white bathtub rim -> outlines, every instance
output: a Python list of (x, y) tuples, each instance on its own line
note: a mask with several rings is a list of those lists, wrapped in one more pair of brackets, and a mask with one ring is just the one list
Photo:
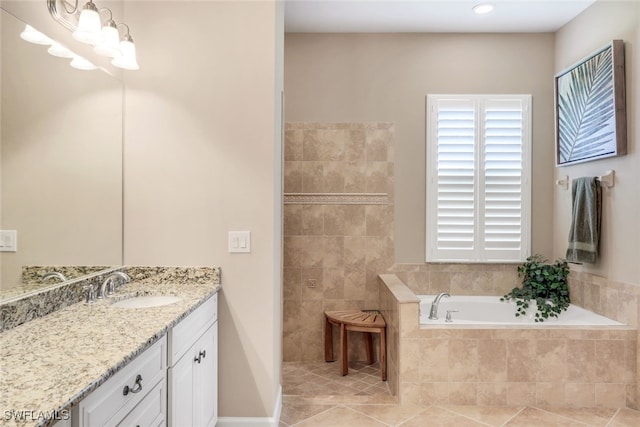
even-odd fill
[[(420, 300), (420, 327), (437, 325), (444, 326), (453, 326), (457, 325), (472, 326), (512, 327), (543, 328), (551, 327), (555, 328), (568, 327), (602, 327), (606, 328), (615, 327), (630, 327), (625, 324), (585, 309), (574, 304), (570, 305), (569, 310), (560, 314), (559, 318), (549, 318), (542, 322), (535, 322), (532, 315), (527, 318), (515, 316), (516, 309), (514, 301), (500, 301), (501, 296), (481, 296), (453, 295), (449, 298), (445, 297), (441, 299), (438, 314), (438, 320), (428, 320), (430, 306), (436, 295), (417, 295)], [(447, 308), (455, 310), (454, 304), (492, 304), (496, 304), (505, 305), (506, 314), (499, 320), (466, 320), (459, 317), (460, 313), (452, 313), (452, 322), (445, 322)], [(586, 317), (590, 320), (579, 320)], [(471, 313), (466, 317), (472, 317)]]

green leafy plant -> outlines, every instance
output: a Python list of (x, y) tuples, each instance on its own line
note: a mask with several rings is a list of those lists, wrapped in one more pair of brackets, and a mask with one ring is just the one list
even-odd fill
[(534, 301), (538, 307), (534, 318), (535, 322), (542, 322), (550, 317), (556, 317), (568, 308), (570, 303), (568, 284), (569, 267), (566, 260), (558, 259), (551, 265), (540, 255), (534, 255), (527, 258), (524, 264), (518, 267), (518, 274), (522, 279), (522, 288), (516, 288), (502, 297), (500, 301), (514, 300), (516, 304), (516, 317), (524, 316)]

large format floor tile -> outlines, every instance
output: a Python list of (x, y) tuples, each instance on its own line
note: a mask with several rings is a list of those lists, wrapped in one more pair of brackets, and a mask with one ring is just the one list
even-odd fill
[(284, 362), (283, 367), (283, 406), (279, 427), (486, 427), (631, 427), (640, 427), (640, 412), (624, 408), (603, 408), (505, 407), (437, 405), (429, 406), (399, 405), (389, 391), (387, 384), (381, 381), (378, 365), (368, 366), (362, 363), (350, 363), (349, 375), (343, 377), (339, 373), (339, 367), (336, 363), (314, 362)]

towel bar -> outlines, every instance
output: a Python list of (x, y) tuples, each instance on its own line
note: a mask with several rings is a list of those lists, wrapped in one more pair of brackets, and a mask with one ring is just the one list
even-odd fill
[(598, 177), (597, 178), (603, 187), (611, 188), (615, 186), (615, 172), (614, 170), (610, 170), (606, 172), (605, 173), (605, 174)]
[(568, 189), (569, 183), (570, 182), (569, 177), (565, 175), (563, 178), (556, 180), (556, 184), (562, 187), (566, 190)]
[[(615, 186), (615, 170), (609, 170), (602, 175), (595, 178), (600, 182), (601, 186), (608, 188), (611, 188)], [(569, 188), (570, 181), (569, 176), (565, 176), (557, 180), (556, 179), (556, 184), (562, 187), (566, 190)]]

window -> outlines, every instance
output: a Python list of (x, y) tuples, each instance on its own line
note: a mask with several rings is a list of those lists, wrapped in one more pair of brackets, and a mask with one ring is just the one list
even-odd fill
[(427, 170), (426, 261), (431, 262), (521, 262), (530, 254), (531, 95), (427, 95)]

